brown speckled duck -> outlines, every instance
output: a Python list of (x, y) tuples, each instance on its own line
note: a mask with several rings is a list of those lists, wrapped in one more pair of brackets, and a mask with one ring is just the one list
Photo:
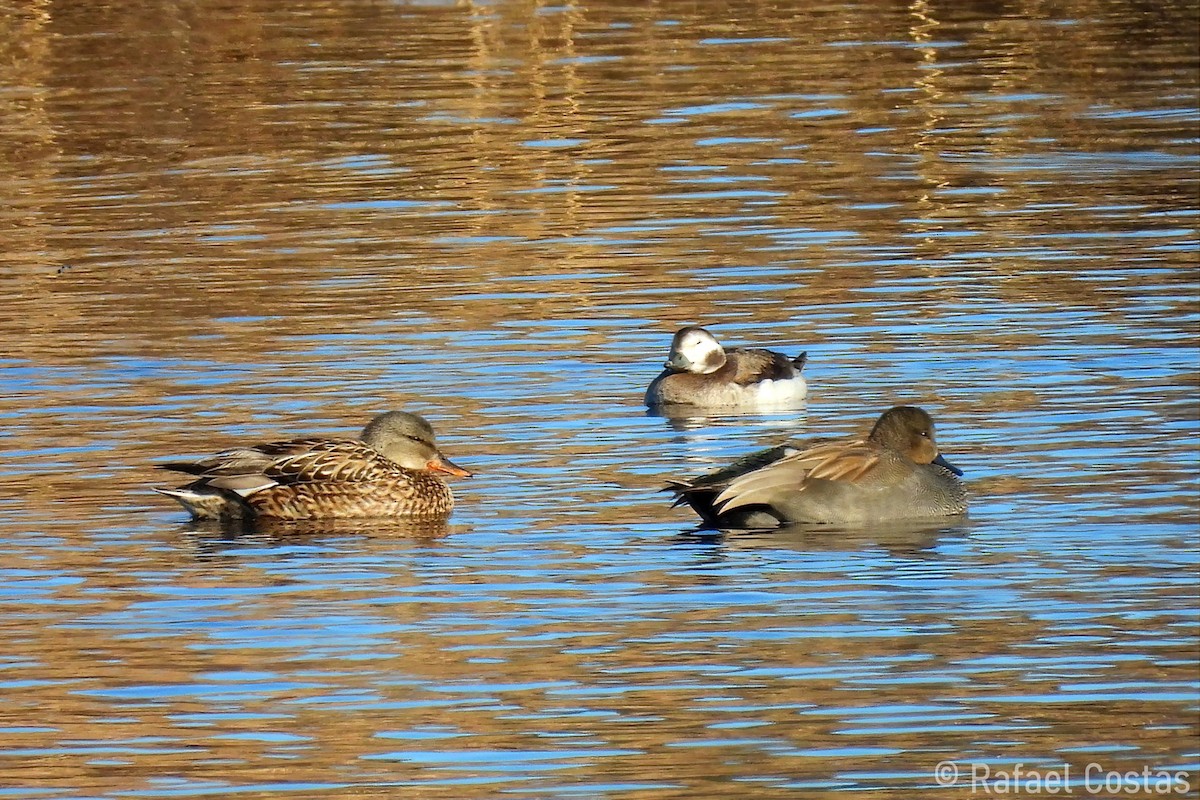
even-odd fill
[(196, 461), (159, 463), (157, 467), (198, 476), (197, 480), (177, 489), (154, 489), (175, 499), (197, 519), (248, 520), (258, 519), (299, 520), (383, 517), (422, 520), (445, 519), (454, 507), (451, 490), (437, 473), (466, 476), (471, 474), (440, 454), (432, 428), (420, 415), (394, 410), (375, 417), (357, 439), (304, 438), (228, 450)]
[(965, 490), (958, 478), (963, 473), (939, 455), (933, 421), (925, 411), (913, 406), (896, 406), (881, 415), (865, 439), (815, 444), (802, 449), (785, 445), (754, 453), (723, 469), (694, 480), (670, 482), (668, 489), (676, 493), (676, 505), (688, 503), (708, 524), (721, 528), (761, 528), (796, 522), (858, 524), (908, 519), (927, 519), (964, 514), (967, 504)]

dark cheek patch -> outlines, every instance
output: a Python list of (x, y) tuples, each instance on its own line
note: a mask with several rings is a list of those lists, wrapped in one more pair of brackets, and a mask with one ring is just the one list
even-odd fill
[(705, 355), (703, 365), (706, 372), (714, 370), (721, 367), (725, 361), (724, 357), (720, 352), (714, 351), (710, 351)]

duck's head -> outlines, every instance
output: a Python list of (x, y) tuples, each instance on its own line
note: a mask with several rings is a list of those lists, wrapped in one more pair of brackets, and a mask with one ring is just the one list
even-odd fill
[(708, 374), (721, 368), (726, 362), (725, 352), (717, 340), (703, 328), (696, 326), (688, 326), (677, 331), (672, 341), (669, 359), (665, 365), (667, 369), (700, 374)]
[(472, 473), (460, 467), (441, 454), (437, 447), (433, 429), (425, 419), (416, 414), (400, 411), (391, 411), (375, 417), (364, 429), (361, 435), (363, 441), (392, 461), (407, 469), (435, 471), (468, 478)]
[(869, 435), (869, 439), (881, 446), (900, 453), (916, 464), (935, 464), (959, 476), (963, 474), (961, 470), (943, 458), (938, 449), (934, 422), (927, 412), (916, 406), (895, 406), (880, 416)]

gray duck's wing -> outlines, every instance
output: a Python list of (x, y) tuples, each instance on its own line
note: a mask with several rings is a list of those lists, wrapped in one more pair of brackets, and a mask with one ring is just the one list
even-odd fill
[(713, 505), (723, 513), (743, 506), (758, 505), (773, 506), (791, 494), (800, 492), (808, 485), (823, 481), (845, 484), (860, 484), (880, 464), (880, 449), (865, 441), (849, 442), (819, 444), (783, 457), (759, 469), (741, 474), (729, 481), (713, 499)]
[(742, 457), (727, 466), (690, 480), (673, 480), (668, 482), (668, 489), (680, 493), (690, 491), (720, 491), (732, 481), (745, 474), (762, 469), (792, 454), (799, 452), (796, 448), (785, 444), (755, 452)]

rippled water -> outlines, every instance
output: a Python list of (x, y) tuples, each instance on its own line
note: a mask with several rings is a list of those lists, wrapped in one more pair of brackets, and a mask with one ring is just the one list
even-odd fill
[[(0, 798), (166, 797), (715, 798), (971, 796), (970, 785), (939, 786), (935, 764), (1066, 771), (1071, 794), (1084, 795), (1106, 771), (1167, 771), (1193, 797), (1200, 786), (1197, 575), (1200, 360), (1196, 3), (1015, 6), (975, 3), (853, 4), (232, 3), (204, 0), (183, 5), (38, 3), (0, 10), (0, 229), (5, 233), (0, 308), (0, 471)], [(238, 532), (190, 526), (181, 510), (151, 493), (154, 460), (288, 435), (353, 433), (375, 412), (400, 406), (429, 416), (449, 457), (478, 473), (454, 484), (460, 506), (444, 529), (368, 523)], [(694, 475), (784, 438), (857, 433), (893, 402), (917, 402), (935, 414), (944, 453), (966, 470), (973, 508), (961, 524), (706, 536), (659, 491), (666, 477)], [(798, 412), (674, 419), (647, 414), (640, 403), (678, 326), (703, 323), (727, 342), (809, 353), (810, 402)], [(1162, 795), (1126, 782), (1113, 795)]]

